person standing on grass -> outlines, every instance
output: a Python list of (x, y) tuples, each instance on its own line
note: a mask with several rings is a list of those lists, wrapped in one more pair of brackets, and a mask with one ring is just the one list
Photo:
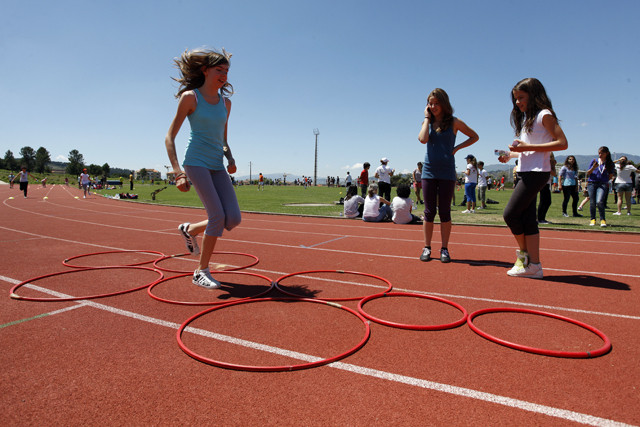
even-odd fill
[(28, 187), (29, 177), (34, 178), (32, 179), (36, 180), (36, 178), (28, 172), (26, 166), (22, 166), (20, 172), (18, 172), (18, 175), (11, 180), (11, 184), (13, 184), (14, 180), (17, 178), (19, 178), (20, 187), (20, 191), (23, 191), (24, 197), (25, 198), (27, 198)]
[[(424, 205), (424, 212), (423, 231), (425, 244), (419, 260), (427, 262), (431, 260), (431, 247), (436, 211), (439, 214), (442, 246), (440, 253), (440, 260), (445, 263), (450, 262), (450, 255), (448, 249), (448, 243), (451, 231), (451, 203), (456, 182), (455, 157), (456, 152), (477, 142), (479, 138), (476, 132), (459, 119), (453, 116), (453, 110), (447, 94), (443, 89), (437, 88), (429, 94), (424, 112), (424, 119), (417, 139), (426, 146), (426, 152), (422, 170), (422, 186)], [(456, 134), (460, 131), (469, 138), (455, 146)]]
[(563, 194), (562, 213), (564, 217), (568, 217), (567, 208), (570, 197), (572, 200), (572, 207), (573, 217), (579, 217), (583, 216), (578, 213), (578, 201), (579, 197), (578, 188), (578, 165), (575, 156), (571, 155), (565, 159), (563, 167), (561, 168), (558, 181), (559, 189)]
[(568, 143), (565, 135), (559, 124), (551, 103), (541, 82), (534, 78), (526, 78), (517, 83), (511, 91), (511, 97), (513, 108), (511, 114), (511, 124), (514, 129), (516, 138), (510, 146), (508, 154), (499, 157), (499, 162), (506, 163), (512, 158), (519, 158), (518, 171), (519, 183), (515, 188), (503, 212), (503, 216), (519, 247), (515, 264), (506, 274), (517, 277), (543, 278), (543, 272), (540, 260), (540, 236), (536, 216), (536, 200), (538, 192), (548, 183), (551, 169), (550, 152), (567, 149)]
[(370, 163), (366, 161), (363, 165), (363, 170), (362, 170), (358, 179), (358, 184), (360, 185), (361, 191), (361, 195), (363, 198), (367, 195), (368, 187), (369, 176), (368, 173), (370, 167)]
[(626, 205), (627, 215), (631, 215), (631, 196), (633, 189), (633, 180), (631, 174), (633, 173), (637, 173), (637, 169), (633, 165), (629, 164), (626, 156), (622, 156), (618, 160), (614, 161), (617, 174), (614, 183), (618, 197), (617, 204), (617, 212), (613, 213), (613, 215), (621, 215), (622, 203), (622, 199), (624, 195)]
[(389, 158), (384, 157), (380, 160), (381, 164), (375, 171), (375, 176), (378, 180), (378, 184), (379, 192), (381, 197), (387, 200), (391, 200), (391, 176), (393, 176), (395, 169), (388, 167)]
[(481, 210), (486, 208), (486, 193), (488, 186), (488, 174), (484, 167), (484, 162), (480, 161), (478, 164), (478, 177), (477, 194), (477, 198), (481, 205), (476, 209)]
[(465, 196), (467, 207), (468, 208), (461, 213), (475, 213), (476, 203), (476, 194), (475, 190), (477, 186), (478, 180), (478, 172), (477, 161), (473, 155), (469, 154), (465, 158), (467, 162), (466, 170), (464, 171), (465, 177)]
[(587, 187), (590, 203), (590, 226), (595, 226), (596, 222), (596, 208), (599, 214), (601, 227), (606, 227), (605, 210), (606, 200), (609, 190), (609, 181), (613, 179), (613, 175), (615, 171), (615, 165), (612, 159), (608, 147), (603, 146), (598, 149), (598, 158), (592, 160), (586, 174), (588, 180)]
[(412, 176), (413, 185), (416, 197), (416, 203), (420, 204), (424, 203), (421, 196), (422, 190), (422, 178), (421, 180), (423, 163), (418, 161), (417, 168), (413, 171)]
[[(179, 100), (177, 112), (170, 126), (165, 139), (165, 145), (176, 179), (176, 187), (183, 192), (190, 190), (190, 180), (206, 210), (208, 219), (195, 224), (183, 223), (178, 228), (190, 253), (200, 255), (198, 267), (194, 272), (192, 282), (196, 285), (209, 289), (217, 289), (222, 285), (210, 275), (209, 262), (218, 239), (222, 234), (224, 229), (231, 230), (241, 223), (241, 213), (233, 186), (229, 175), (236, 172), (235, 161), (230, 151), (227, 139), (227, 131), (231, 102), (227, 97), (233, 94), (233, 88), (227, 80), (231, 56), (223, 49), (221, 53), (211, 50), (198, 49), (184, 52), (180, 58), (173, 60), (180, 71), (180, 77), (175, 80), (181, 85), (176, 96)], [(182, 171), (176, 154), (175, 139), (186, 117), (190, 121), (191, 133), (183, 162), (184, 172)], [(201, 251), (198, 246), (196, 236), (204, 231)], [(223, 157), (227, 158), (228, 164), (226, 172), (223, 163)]]

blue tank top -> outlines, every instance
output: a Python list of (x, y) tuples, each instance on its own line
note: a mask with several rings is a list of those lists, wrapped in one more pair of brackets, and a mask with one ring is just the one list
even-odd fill
[(191, 128), (191, 132), (185, 155), (183, 165), (205, 167), (211, 170), (224, 170), (223, 158), (224, 154), (224, 132), (227, 119), (227, 111), (224, 99), (220, 93), (218, 104), (211, 104), (206, 101), (198, 89), (194, 89), (197, 101), (196, 109), (188, 118)]
[(430, 129), (429, 140), (426, 144), (427, 145), (425, 158), (422, 170), (422, 179), (429, 179), (456, 180), (455, 163), (453, 152), (456, 137), (452, 127), (440, 133)]

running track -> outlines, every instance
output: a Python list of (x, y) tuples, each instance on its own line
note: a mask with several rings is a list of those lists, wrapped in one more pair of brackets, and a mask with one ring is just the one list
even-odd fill
[[(3, 184), (0, 188), (0, 246), (3, 256), (0, 281), (5, 297), (0, 299), (2, 362), (0, 422), (4, 425), (445, 425), (640, 425), (640, 235), (543, 230), (541, 251), (546, 280), (516, 279), (505, 275), (514, 258), (514, 241), (506, 228), (454, 226), (450, 247), (453, 263), (419, 262), (422, 238), (421, 227), (365, 223), (353, 220), (245, 214), (241, 226), (219, 239), (218, 251), (246, 253), (259, 257), (260, 263), (243, 271), (276, 279), (286, 274), (308, 270), (341, 270), (365, 272), (388, 279), (396, 291), (435, 295), (462, 305), (469, 312), (492, 307), (514, 307), (545, 311), (576, 319), (603, 331), (614, 345), (610, 353), (591, 359), (556, 358), (517, 351), (486, 340), (464, 326), (441, 331), (400, 330), (372, 322), (370, 339), (358, 352), (330, 365), (289, 372), (248, 372), (209, 366), (186, 355), (176, 343), (177, 328), (187, 319), (209, 306), (172, 305), (152, 299), (145, 290), (106, 298), (66, 302), (34, 302), (9, 299), (9, 289), (24, 281), (51, 273), (75, 270), (62, 264), (65, 259), (82, 254), (126, 250), (183, 254), (185, 246), (176, 231), (178, 223), (203, 219), (203, 210), (134, 204), (95, 196), (83, 200), (79, 189), (61, 186), (42, 188), (31, 185), (29, 198)], [(297, 364), (344, 353), (362, 339), (364, 324), (349, 312), (324, 304), (267, 301), (237, 305), (217, 310), (193, 322), (183, 336), (185, 344), (212, 359), (254, 366)], [(541, 316), (508, 313), (479, 316), (474, 323), (497, 336), (534, 347), (567, 351), (592, 351), (603, 344), (597, 336), (581, 328)], [(101, 269), (62, 274), (28, 283), (16, 292), (23, 297), (85, 296), (154, 282), (158, 274), (146, 269)], [(367, 302), (365, 310), (378, 317), (408, 324), (437, 324), (455, 321), (461, 314), (448, 305), (420, 298), (387, 297)], [(363, 296), (383, 292), (384, 282), (355, 275), (311, 274), (284, 280), (282, 286), (298, 287), (321, 298)], [(167, 299), (233, 301), (268, 288), (265, 280), (226, 273), (231, 286), (224, 291), (208, 291), (189, 284), (189, 278), (175, 278), (153, 288)], [(142, 252), (116, 253), (77, 258), (87, 266), (114, 265), (156, 258)], [(224, 267), (245, 265), (249, 257), (225, 254), (213, 259)], [(169, 268), (193, 270), (194, 259), (178, 258), (161, 263)], [(359, 301), (339, 302), (355, 311)], [(267, 296), (283, 296), (275, 288)]]

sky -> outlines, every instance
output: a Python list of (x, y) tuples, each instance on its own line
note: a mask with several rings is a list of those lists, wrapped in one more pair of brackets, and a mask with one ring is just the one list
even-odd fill
[[(202, 48), (225, 49), (233, 54), (228, 79), (235, 89), (227, 136), (238, 167), (236, 177), (281, 174), (315, 176), (315, 129), (319, 130), (317, 141), (317, 177), (358, 175), (367, 160), (374, 170), (383, 156), (397, 172), (408, 173), (424, 158), (425, 148), (417, 139), (428, 93), (437, 87), (447, 90), (456, 115), (481, 136), (477, 144), (456, 153), (458, 171), (464, 167), (464, 157), (471, 153), (488, 165), (498, 163), (493, 150), (506, 148), (514, 136), (509, 121), (511, 88), (524, 77), (537, 77), (544, 85), (570, 144), (565, 154), (595, 155), (599, 146), (607, 145), (613, 153), (639, 154), (635, 125), (640, 109), (640, 46), (638, 39), (640, 4), (637, 0), (583, 1), (504, 1), (254, 0), (202, 1), (182, 0), (93, 0), (3, 0), (0, 17), (0, 156), (10, 149), (17, 158), (22, 147), (47, 148), (53, 160), (66, 161), (71, 150), (78, 149), (86, 163), (129, 169), (155, 169), (165, 174), (169, 163), (163, 141), (177, 108), (174, 59), (186, 49)], [(190, 134), (186, 120), (175, 142), (181, 160)]]

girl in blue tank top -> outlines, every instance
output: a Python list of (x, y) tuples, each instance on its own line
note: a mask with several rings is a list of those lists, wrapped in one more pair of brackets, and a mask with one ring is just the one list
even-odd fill
[[(475, 143), (479, 138), (476, 132), (459, 119), (453, 116), (453, 110), (446, 92), (442, 89), (437, 88), (428, 95), (428, 102), (424, 112), (425, 116), (418, 138), (421, 143), (427, 146), (425, 158), (422, 168), (422, 189), (425, 208), (423, 227), (425, 246), (420, 257), (420, 261), (431, 261), (431, 242), (433, 234), (435, 216), (438, 211), (440, 220), (442, 247), (440, 253), (440, 260), (445, 263), (450, 262), (448, 243), (451, 230), (451, 202), (456, 181), (455, 162), (454, 156), (456, 152)], [(455, 146), (455, 141), (458, 130), (469, 138)]]
[[(235, 173), (236, 166), (227, 141), (227, 124), (231, 106), (231, 102), (227, 97), (233, 94), (233, 88), (227, 81), (230, 55), (224, 49), (221, 53), (209, 50), (184, 51), (181, 57), (174, 61), (182, 74), (176, 81), (180, 83), (180, 88), (176, 96), (179, 100), (178, 108), (165, 139), (165, 144), (169, 158), (173, 168), (177, 188), (181, 191), (189, 191), (191, 182), (204, 206), (209, 219), (194, 224), (188, 223), (181, 224), (178, 228), (190, 253), (200, 256), (198, 268), (194, 272), (192, 283), (208, 289), (216, 289), (220, 287), (220, 283), (212, 277), (209, 268), (209, 262), (218, 239), (222, 234), (224, 229), (231, 230), (240, 223), (241, 214), (229, 173)], [(175, 139), (186, 117), (190, 122), (191, 131), (182, 170), (176, 154)], [(201, 251), (195, 237), (203, 232), (204, 236)], [(227, 158), (228, 163), (227, 170), (224, 169), (223, 157)]]

